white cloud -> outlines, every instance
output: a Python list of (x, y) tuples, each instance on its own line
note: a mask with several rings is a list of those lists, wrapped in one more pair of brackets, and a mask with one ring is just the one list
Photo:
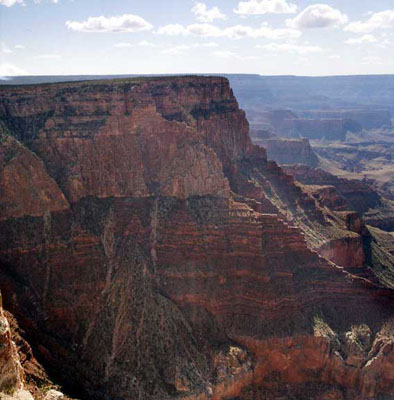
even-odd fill
[(199, 48), (212, 48), (220, 46), (215, 42), (206, 42), (204, 43), (196, 43), (192, 46), (194, 47)]
[(225, 50), (222, 50), (218, 51), (212, 52), (213, 55), (220, 58), (228, 59), (247, 60), (256, 60), (261, 58), (257, 56), (244, 56), (240, 55), (237, 53)]
[(130, 48), (135, 46), (131, 43), (125, 42), (122, 42), (114, 44), (114, 47), (119, 48)]
[(159, 34), (163, 34), (171, 36), (184, 35), (193, 35), (207, 37), (218, 37), (222, 35), (221, 29), (211, 24), (204, 23), (200, 24), (193, 24), (185, 26), (178, 24), (172, 24), (164, 26), (159, 28), (157, 32)]
[(381, 48), (385, 48), (393, 45), (392, 41), (389, 38), (385, 37), (378, 41), (377, 46)]
[(366, 65), (381, 65), (383, 64), (383, 60), (380, 57), (376, 56), (367, 56), (363, 58), (362, 57), (361, 64)]
[(307, 7), (300, 13), (294, 18), (286, 21), (288, 26), (295, 29), (314, 28), (337, 27), (344, 24), (348, 21), (348, 17), (339, 10), (331, 7), (326, 4), (316, 4)]
[(138, 43), (138, 46), (145, 47), (157, 47), (157, 45), (153, 43), (146, 40), (143, 40)]
[(7, 63), (3, 63), (1, 64), (0, 65), (0, 79), (4, 79), (4, 77), (9, 76), (23, 75), (27, 75), (26, 71), (14, 65)]
[(205, 37), (216, 37), (221, 36), (222, 32), (221, 29), (211, 24), (207, 24), (206, 23), (202, 24), (193, 24), (186, 27), (187, 32), (193, 35)]
[(114, 47), (119, 48), (130, 48), (138, 46), (143, 47), (157, 47), (157, 45), (146, 40), (143, 40), (135, 44), (128, 42), (121, 42), (114, 44)]
[(10, 7), (14, 5), (20, 3), (18, 4), (23, 4), (23, 0), (0, 0), (0, 4), (6, 6), (6, 7)]
[(192, 11), (196, 17), (197, 20), (201, 22), (212, 22), (216, 19), (222, 19), (222, 20), (226, 19), (226, 15), (222, 13), (218, 7), (213, 7), (210, 9), (206, 8), (208, 7), (203, 3), (197, 3), (193, 6)]
[(180, 35), (191, 35), (203, 37), (225, 37), (233, 39), (248, 38), (264, 38), (274, 40), (283, 39), (298, 38), (301, 33), (297, 30), (288, 28), (280, 29), (276, 29), (271, 27), (266, 24), (262, 24), (259, 28), (254, 28), (250, 26), (241, 25), (237, 25), (222, 29), (212, 24), (194, 24), (186, 26), (177, 24), (175, 25), (167, 25), (158, 29), (157, 33), (173, 36)]
[(253, 28), (249, 26), (239, 25), (230, 27), (223, 30), (223, 36), (225, 36), (234, 39), (239, 39), (244, 37), (255, 38), (262, 38), (274, 40), (287, 39), (293, 39), (297, 38), (301, 35), (300, 31), (292, 29), (286, 28), (280, 28), (278, 29), (272, 28), (266, 24), (262, 24), (259, 28)]
[(323, 50), (321, 47), (308, 45), (301, 45), (286, 43), (279, 44), (277, 43), (271, 43), (264, 45), (257, 45), (256, 48), (265, 50), (273, 52), (278, 52), (293, 53), (301, 55), (316, 53), (322, 52)]
[(187, 51), (194, 48), (211, 48), (218, 47), (218, 44), (214, 42), (208, 42), (204, 43), (195, 43), (191, 45), (179, 45), (168, 48), (161, 51), (161, 54), (170, 55), (178, 55), (183, 54)]
[(58, 54), (42, 54), (34, 57), (35, 59), (42, 60), (54, 60), (62, 58), (62, 56)]
[[(16, 4), (26, 5), (25, 4), (23, 0), (0, 0), (0, 5), (3, 5), (7, 7), (10, 7)], [(36, 4), (40, 4), (43, 0), (34, 0), (35, 5)], [(60, 1), (58, 0), (50, 0), (51, 3), (57, 4)]]
[(70, 30), (84, 32), (135, 32), (148, 30), (152, 29), (152, 25), (140, 16), (129, 14), (125, 14), (120, 16), (110, 17), (98, 16), (100, 17), (90, 17), (85, 21), (81, 22), (75, 21), (67, 21), (66, 25)]
[(366, 33), (374, 31), (380, 29), (390, 29), (394, 28), (394, 9), (390, 10), (386, 10), (381, 12), (374, 13), (365, 21), (357, 21), (349, 23), (343, 30), (356, 33)]
[(212, 53), (214, 55), (221, 58), (236, 58), (239, 56), (235, 53), (230, 51), (224, 50), (219, 50), (221, 51), (216, 51)]
[(169, 24), (159, 28), (157, 31), (158, 34), (162, 34), (172, 36), (182, 35), (187, 34), (187, 31), (183, 25), (177, 24)]
[(297, 12), (297, 4), (290, 3), (286, 0), (249, 0), (239, 2), (238, 7), (233, 11), (237, 14), (246, 15), (261, 15), (270, 13), (277, 14), (293, 14)]
[(345, 41), (346, 44), (351, 44), (349, 45), (358, 44), (372, 43), (377, 42), (377, 40), (375, 36), (371, 34), (366, 34), (362, 36), (357, 38), (350, 38)]
[(341, 57), (340, 56), (336, 54), (333, 54), (329, 56), (329, 59), (340, 59)]
[(25, 46), (23, 45), (18, 44), (14, 46), (16, 50), (17, 49), (25, 49)]
[(184, 54), (183, 53), (191, 47), (184, 45), (178, 45), (180, 46), (175, 46), (161, 51), (161, 54), (168, 55), (172, 55), (172, 56)]
[(1, 43), (0, 50), (1, 53), (6, 54), (10, 54), (14, 52), (4, 43)]

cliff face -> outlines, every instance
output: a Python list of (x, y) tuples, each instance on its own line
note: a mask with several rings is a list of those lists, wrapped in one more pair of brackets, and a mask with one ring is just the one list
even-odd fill
[(327, 140), (342, 141), (346, 139), (347, 132), (361, 132), (362, 126), (354, 120), (341, 115), (335, 116), (327, 116), (306, 112), (301, 113), (302, 117), (289, 110), (260, 110), (252, 108), (247, 110), (247, 115), (250, 120), (252, 128), (258, 130), (268, 130), (281, 137), (292, 138), (325, 139)]
[[(51, 176), (55, 178), (67, 198), (73, 203), (87, 196), (101, 197), (147, 196), (154, 194), (186, 198), (195, 195), (221, 195), (229, 189), (213, 150), (204, 145), (204, 140), (214, 148), (223, 159), (229, 160), (241, 154), (247, 147), (247, 125), (242, 112), (236, 109), (236, 103), (229, 89), (219, 80), (214, 90), (202, 82), (197, 93), (194, 84), (184, 86), (175, 80), (171, 82), (158, 82), (154, 85), (148, 85), (143, 81), (135, 85), (126, 83), (112, 86), (89, 84), (84, 85), (82, 89), (77, 86), (58, 85), (19, 89), (16, 98), (3, 97), (0, 112), (7, 128), (12, 131), (14, 136), (43, 159)], [(204, 133), (198, 140), (192, 134), (199, 116), (210, 119), (208, 124), (203, 122), (199, 130)], [(216, 123), (221, 123), (224, 117), (223, 125), (227, 125), (228, 133), (227, 137), (211, 132)], [(190, 126), (178, 123), (188, 117)], [(172, 101), (171, 92), (175, 93), (176, 101)]]
[(352, 180), (340, 178), (320, 169), (316, 169), (305, 166), (286, 166), (284, 169), (298, 181), (307, 185), (320, 186), (330, 186), (336, 188), (337, 193), (347, 202), (349, 208), (362, 214), (366, 212), (370, 209), (374, 209), (380, 207), (382, 203), (381, 198), (377, 192), (372, 189), (369, 185), (358, 180), (350, 179)]
[[(0, 88), (0, 117), (2, 121), (0, 205), (4, 211), (0, 223), (0, 287), (6, 294), (8, 305), (27, 329), (43, 362), (71, 389), (90, 398), (157, 399), (218, 399), (230, 397), (250, 398), (250, 390), (258, 396), (276, 384), (316, 386), (328, 385), (352, 398), (372, 398), (382, 394), (394, 394), (391, 292), (384, 292), (367, 280), (347, 273), (308, 248), (316, 240), (316, 248), (335, 233), (358, 237), (356, 230), (330, 219), (316, 199), (294, 183), (294, 179), (267, 158), (264, 150), (250, 143), (247, 122), (224, 78), (182, 77)], [(23, 201), (17, 202), (16, 193), (23, 193)], [(312, 227), (324, 227), (324, 232), (314, 232)]]
[(311, 147), (308, 139), (287, 139), (274, 136), (266, 138), (263, 131), (263, 135), (260, 134), (261, 131), (252, 131), (251, 135), (253, 143), (266, 149), (267, 153), (267, 158), (270, 160), (275, 161), (279, 164), (304, 164), (313, 167), (318, 166), (318, 159)]
[(287, 137), (304, 137), (310, 139), (342, 140), (345, 140), (347, 131), (357, 131), (358, 128), (353, 126), (352, 121), (344, 119), (287, 119), (283, 120), (277, 131), (280, 135)]

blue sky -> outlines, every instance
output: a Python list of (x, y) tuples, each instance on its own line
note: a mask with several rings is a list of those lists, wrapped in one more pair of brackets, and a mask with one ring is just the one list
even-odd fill
[(325, 0), (315, 2), (303, 0), (68, 0), (0, 0), (0, 75), (114, 74), (195, 73), (239, 73), (315, 75), (394, 73), (394, 0)]

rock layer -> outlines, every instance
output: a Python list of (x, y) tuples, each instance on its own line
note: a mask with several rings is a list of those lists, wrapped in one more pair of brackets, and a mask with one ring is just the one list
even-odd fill
[[(334, 232), (358, 236), (356, 225), (329, 219), (317, 200), (303, 189), (275, 163), (267, 161), (266, 151), (251, 144), (245, 114), (239, 109), (226, 78), (177, 77), (0, 88), (0, 117), (9, 136), (0, 145), (4, 152), (10, 145), (18, 147), (17, 159), (39, 158), (33, 177), (32, 204), (10, 210), (0, 222), (0, 285), (9, 299), (7, 304), (28, 330), (42, 360), (70, 389), (89, 398), (158, 399), (219, 399), (238, 395), (247, 400), (249, 387), (256, 390), (274, 375), (281, 384), (323, 383), (356, 393), (352, 398), (394, 394), (394, 380), (389, 371), (393, 355), (391, 340), (392, 294), (332, 264), (308, 247), (316, 238), (316, 247)], [(360, 355), (344, 342), (352, 327), (364, 325), (385, 339), (372, 350), (367, 346)], [(9, 181), (2, 180), (0, 203), (8, 211)], [(328, 337), (316, 333), (317, 318), (326, 329)], [(347, 353), (336, 355), (336, 336)], [(25, 170), (12, 167), (9, 171), (19, 176)], [(314, 227), (324, 227), (324, 233), (313, 231)], [(3, 171), (14, 161), (7, 159)], [(47, 201), (47, 191), (55, 195)]]
[(5, 394), (12, 395), (15, 391), (23, 389), (23, 383), (24, 379), (23, 372), (20, 362), (19, 356), (14, 342), (12, 341), (9, 323), (3, 312), (2, 305), (2, 298), (0, 293), (0, 395)]
[(264, 147), (267, 151), (267, 158), (270, 160), (275, 161), (279, 164), (304, 164), (315, 168), (318, 164), (318, 159), (311, 147), (308, 139), (290, 139), (280, 138), (274, 135), (267, 136), (265, 131), (252, 131), (251, 133), (252, 139), (254, 144)]

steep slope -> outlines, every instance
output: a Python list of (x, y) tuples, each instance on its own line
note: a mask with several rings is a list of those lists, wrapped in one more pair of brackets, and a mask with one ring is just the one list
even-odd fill
[[(327, 385), (355, 399), (394, 394), (392, 304), (392, 293), (337, 267), (310, 249), (315, 240), (317, 247), (337, 234), (360, 237), (342, 222), (328, 219), (330, 214), (273, 162), (268, 162), (265, 151), (251, 144), (245, 114), (240, 110), (226, 79), (215, 77), (164, 78), (86, 82), (0, 88), (0, 116), (7, 134), (0, 144), (3, 154), (16, 147), (15, 156), (3, 158), (2, 170), (19, 177), (14, 186), (2, 180), (0, 204), (6, 212), (0, 222), (0, 287), (8, 298), (7, 304), (27, 330), (44, 364), (72, 391), (86, 398), (159, 399), (217, 399), (233, 397), (250, 398), (250, 391), (262, 396), (273, 383), (295, 385)], [(11, 194), (25, 191), (27, 180), (34, 183), (25, 196), (32, 202), (10, 209)], [(32, 173), (25, 168), (24, 159), (37, 160)]]
[(21, 329), (12, 314), (6, 311), (2, 307), (2, 298), (0, 293), (0, 399), (5, 400), (44, 400), (70, 400), (60, 392), (59, 392), (46, 373), (45, 370), (35, 358), (31, 347), (27, 341), (21, 336), (25, 334)]
[(0, 293), (0, 397), (2, 392), (3, 393), (11, 395), (15, 391), (23, 389), (23, 372), (15, 344), (12, 340), (9, 324), (2, 308), (2, 298)]

